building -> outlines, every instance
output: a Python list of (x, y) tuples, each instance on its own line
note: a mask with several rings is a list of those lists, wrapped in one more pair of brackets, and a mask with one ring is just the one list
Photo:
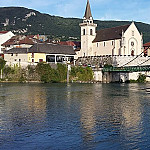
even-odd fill
[(11, 66), (17, 65), (19, 66), (26, 67), (28, 64), (28, 48), (13, 48), (7, 51), (4, 51), (4, 60), (6, 61), (6, 65)]
[(7, 65), (12, 66), (16, 65), (20, 66), (25, 67), (29, 65), (36, 65), (40, 62), (46, 62), (52, 64), (62, 63), (63, 64), (71, 63), (74, 64), (74, 57), (75, 53), (73, 47), (71, 46), (62, 45), (54, 44), (50, 44), (38, 43), (29, 48), (13, 48), (9, 50), (5, 51), (4, 52), (4, 60), (5, 60)]
[(150, 56), (150, 42), (149, 42), (147, 43), (146, 43), (143, 45), (144, 49), (144, 56)]
[(2, 44), (6, 42), (8, 40), (14, 36), (14, 34), (10, 31), (0, 31), (0, 55), (2, 52), (2, 48), (3, 48)]
[(46, 44), (38, 43), (40, 44), (36, 44), (29, 49), (28, 58), (28, 62), (31, 63), (45, 62), (50, 63), (56, 63), (54, 64), (61, 63), (74, 63), (74, 57), (75, 53), (73, 47), (71, 46), (66, 45), (52, 44), (53, 43)]
[(104, 56), (108, 55), (113, 56), (135, 56), (140, 54), (143, 50), (143, 39), (142, 34), (140, 34), (133, 21), (130, 25), (125, 25), (116, 27), (103, 29), (98, 31), (96, 31), (97, 24), (94, 23), (91, 11), (90, 6), (89, 0), (87, 2), (85, 14), (83, 19), (83, 23), (80, 24), (81, 30), (81, 50), (79, 54), (78, 52), (78, 57), (97, 56)]
[(2, 44), (3, 48), (4, 46), (3, 51), (6, 50), (8, 50), (14, 48), (29, 48), (33, 46), (34, 44), (39, 43), (44, 43), (38, 39), (33, 36), (35, 35), (24, 36), (26, 35), (16, 35), (18, 36), (13, 36), (12, 38), (8, 40), (4, 43)]

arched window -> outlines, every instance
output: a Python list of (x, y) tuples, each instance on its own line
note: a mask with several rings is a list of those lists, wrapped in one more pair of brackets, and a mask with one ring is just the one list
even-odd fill
[(134, 56), (134, 50), (131, 51), (131, 56)]
[(93, 31), (94, 30), (90, 29), (90, 35), (93, 35)]
[(83, 35), (85, 35), (85, 29), (83, 29)]

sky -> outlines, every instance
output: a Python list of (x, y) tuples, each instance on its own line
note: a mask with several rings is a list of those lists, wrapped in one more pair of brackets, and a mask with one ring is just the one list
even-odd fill
[[(90, 2), (91, 7), (92, 15), (95, 20), (108, 20), (127, 21), (133, 21), (142, 22), (150, 24), (150, 0), (89, 0)], [(0, 7), (6, 7), (15, 6), (24, 7), (36, 10), (42, 13), (50, 14), (51, 15), (64, 17), (79, 18), (83, 18), (87, 1), (88, 0), (0, 0)]]

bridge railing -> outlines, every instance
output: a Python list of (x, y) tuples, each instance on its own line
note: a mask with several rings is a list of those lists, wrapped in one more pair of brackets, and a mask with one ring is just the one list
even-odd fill
[(101, 70), (104, 72), (139, 72), (146, 71), (150, 71), (150, 65), (146, 65), (148, 66), (133, 66), (119, 67), (105, 67)]

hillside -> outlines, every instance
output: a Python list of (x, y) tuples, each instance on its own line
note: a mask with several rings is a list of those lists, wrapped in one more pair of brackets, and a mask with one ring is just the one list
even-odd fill
[[(0, 7), (0, 30), (10, 30), (12, 31), (16, 34), (43, 34), (50, 35), (50, 38), (56, 38), (58, 37), (62, 39), (62, 40), (66, 40), (70, 37), (74, 37), (78, 39), (80, 39), (80, 29), (79, 25), (82, 21), (82, 19), (74, 18), (65, 18), (56, 16), (52, 16), (47, 14), (43, 14), (35, 10), (25, 8), (21, 7)], [(97, 21), (93, 21), (98, 24), (98, 29), (113, 27), (121, 25), (129, 24), (132, 22), (126, 21), (103, 21), (95, 20)], [(150, 41), (150, 25), (138, 22), (136, 22), (137, 28), (138, 26), (139, 31), (143, 33), (144, 41), (145, 42), (146, 42)]]

